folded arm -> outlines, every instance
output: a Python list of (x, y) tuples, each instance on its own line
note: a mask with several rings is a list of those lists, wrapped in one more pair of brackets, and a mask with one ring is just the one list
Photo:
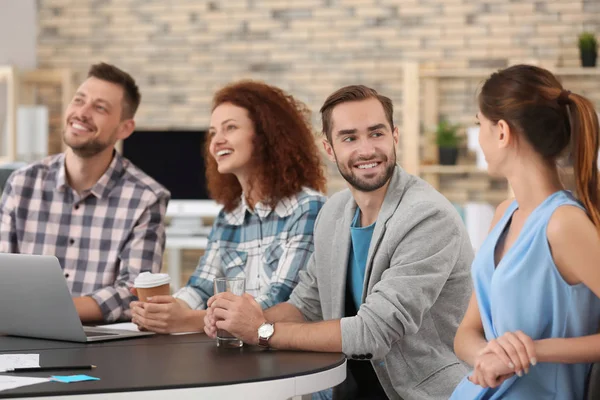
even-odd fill
[[(591, 221), (585, 212), (577, 207), (571, 206), (562, 206), (555, 211), (550, 220), (547, 229), (547, 235), (553, 259), (558, 271), (566, 282), (571, 285), (584, 284), (598, 297), (600, 297), (600, 273), (597, 266), (600, 255), (600, 241), (599, 230)], [(522, 339), (515, 343), (505, 342), (499, 346), (495, 343), (495, 353), (510, 357), (510, 362), (516, 365), (516, 369), (527, 368), (536, 362), (567, 363), (588, 363), (600, 361), (600, 334), (593, 334), (581, 337), (569, 338), (553, 338), (533, 340), (519, 332), (509, 332), (502, 336), (511, 336), (517, 333)], [(593, 327), (597, 326), (598, 321), (592, 321)], [(496, 342), (504, 338), (499, 338), (492, 342)]]
[[(570, 206), (564, 206), (558, 208), (550, 219), (547, 230), (547, 234), (553, 258), (559, 272), (568, 283), (573, 285), (582, 283), (590, 289), (600, 299), (600, 271), (597, 266), (600, 259), (600, 229), (593, 224), (585, 212), (578, 208)], [(537, 359), (541, 362), (576, 363), (587, 363), (600, 361), (600, 333), (576, 338), (556, 338), (539, 340), (535, 341)]]
[[(488, 353), (493, 353), (516, 373), (520, 374), (539, 362), (564, 363), (585, 363), (598, 362), (600, 358), (600, 334), (596, 334), (574, 338), (553, 338), (533, 340), (522, 332), (507, 332), (500, 337), (488, 342), (485, 338), (478, 307), (474, 296), (468, 310), (457, 332), (455, 340), (455, 351), (458, 356), (471, 365), (475, 365), (474, 378), (476, 383), (482, 381), (485, 374), (485, 367), (478, 367), (478, 361)], [(600, 274), (597, 269), (597, 261), (600, 257), (600, 239), (598, 231), (584, 211), (576, 207), (566, 206), (557, 209), (551, 218), (547, 231), (548, 240), (557, 269), (567, 283), (573, 285), (582, 283), (592, 290), (596, 296), (600, 298)], [(507, 201), (498, 208), (492, 227), (497, 222), (508, 206)]]

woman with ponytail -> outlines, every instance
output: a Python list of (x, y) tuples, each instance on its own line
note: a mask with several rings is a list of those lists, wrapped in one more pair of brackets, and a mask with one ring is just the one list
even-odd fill
[[(541, 68), (525, 65), (517, 65), (495, 73), (485, 82), (478, 97), (479, 109), (477, 117), (481, 126), (479, 140), (486, 157), (491, 175), (506, 177), (516, 197), (499, 205), (491, 230), (473, 263), (472, 272), (475, 289), (465, 316), (455, 336), (455, 353), (473, 368), (473, 372), (458, 385), (451, 399), (583, 399), (590, 363), (600, 360), (600, 335), (596, 334), (600, 320), (600, 212), (597, 163), (599, 140), (598, 116), (589, 100), (564, 88), (553, 74)], [(557, 158), (572, 152), (577, 189), (575, 194), (565, 190), (559, 178)]]

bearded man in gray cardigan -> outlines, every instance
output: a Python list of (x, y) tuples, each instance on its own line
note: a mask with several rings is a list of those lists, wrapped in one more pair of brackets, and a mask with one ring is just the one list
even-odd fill
[(397, 128), (393, 125), (393, 106), (391, 100), (364, 86), (348, 86), (333, 93), (321, 108), (325, 150), (347, 182), (350, 189), (333, 195), (321, 210), (315, 226), (315, 249), (306, 270), (300, 273), (299, 282), (288, 301), (263, 312), (251, 297), (222, 293), (211, 298), (205, 321), (207, 335), (215, 337), (217, 327), (228, 331), (249, 344), (268, 346), (273, 348), (344, 353), (348, 357), (349, 378), (347, 387), (353, 386), (352, 394), (345, 393), (344, 398), (427, 400), (448, 398), (457, 384), (468, 371), (453, 353), (454, 336), (465, 311), (471, 294), (470, 268), (473, 252), (466, 230), (456, 210), (444, 197), (424, 181), (403, 171), (396, 163)]

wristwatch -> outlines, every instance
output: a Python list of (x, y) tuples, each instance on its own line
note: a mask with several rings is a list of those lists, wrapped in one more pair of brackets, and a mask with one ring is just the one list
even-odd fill
[(269, 347), (269, 340), (272, 336), (274, 333), (274, 324), (266, 322), (265, 322), (258, 328), (258, 332), (259, 346), (264, 347)]

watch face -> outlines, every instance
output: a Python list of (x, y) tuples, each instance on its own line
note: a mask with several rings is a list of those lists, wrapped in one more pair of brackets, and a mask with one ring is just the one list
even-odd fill
[(258, 332), (260, 337), (269, 337), (273, 334), (274, 330), (274, 329), (273, 325), (269, 324), (264, 324), (259, 327), (259, 331)]

